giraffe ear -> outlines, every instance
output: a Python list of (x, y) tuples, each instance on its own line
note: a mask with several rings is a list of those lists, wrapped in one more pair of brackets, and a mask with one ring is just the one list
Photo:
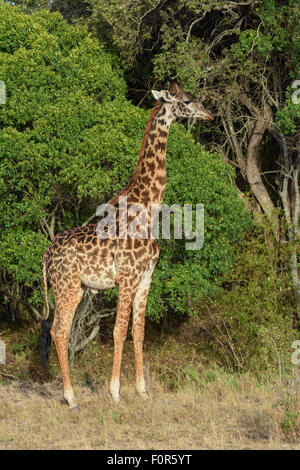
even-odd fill
[(157, 90), (152, 90), (152, 93), (154, 97), (157, 101), (163, 101), (163, 102), (165, 101), (163, 97), (161, 92)]
[(167, 90), (158, 91), (156, 90), (152, 90), (152, 93), (154, 97), (157, 101), (165, 102), (169, 102), (172, 101), (172, 98), (170, 94)]
[(176, 95), (182, 93), (181, 89), (180, 88), (175, 77), (171, 77), (169, 78), (170, 86), (170, 92), (172, 95)]

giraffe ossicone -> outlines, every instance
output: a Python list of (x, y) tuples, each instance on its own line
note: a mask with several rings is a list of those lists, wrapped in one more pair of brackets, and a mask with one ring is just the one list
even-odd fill
[[(110, 388), (111, 395), (115, 402), (119, 402), (120, 380), (120, 371), (123, 346), (127, 333), (129, 317), (133, 312), (132, 331), (135, 354), (136, 378), (136, 387), (138, 392), (144, 399), (147, 395), (143, 369), (143, 345), (145, 322), (145, 310), (153, 272), (159, 256), (159, 247), (151, 232), (151, 227), (163, 201), (166, 183), (166, 152), (169, 129), (172, 121), (177, 117), (194, 117), (206, 120), (212, 120), (213, 116), (191, 93), (183, 91), (174, 79), (169, 90), (153, 91), (153, 95), (157, 101), (146, 126), (136, 169), (127, 187), (107, 204), (107, 209), (113, 208), (109, 217), (115, 218), (116, 225), (99, 221), (59, 233), (48, 248), (43, 259), (43, 278), (47, 313), (45, 319), (49, 317), (47, 282), (47, 274), (55, 297), (55, 312), (52, 328), (47, 320), (42, 323), (41, 355), (44, 365), (48, 357), (47, 342), (50, 333), (56, 347), (63, 381), (64, 396), (71, 409), (77, 408), (78, 404), (71, 384), (68, 355), (68, 346), (73, 317), (86, 287), (95, 291), (112, 288), (118, 284), (119, 290), (117, 312), (114, 330), (114, 354)], [(132, 207), (137, 204), (143, 206), (143, 216), (138, 223)], [(112, 234), (113, 228), (106, 230), (107, 225), (121, 227)], [(127, 210), (123, 210), (122, 199), (126, 195)], [(155, 213), (150, 210), (154, 205), (157, 209)], [(142, 231), (144, 237), (135, 236)]]

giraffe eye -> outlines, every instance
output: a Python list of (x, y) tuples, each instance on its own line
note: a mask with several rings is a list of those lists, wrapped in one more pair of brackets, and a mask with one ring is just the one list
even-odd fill
[(183, 102), (186, 104), (192, 103), (191, 102), (191, 100), (188, 100)]

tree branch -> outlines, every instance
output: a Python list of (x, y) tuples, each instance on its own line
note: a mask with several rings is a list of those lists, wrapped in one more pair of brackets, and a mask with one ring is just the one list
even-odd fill
[(20, 303), (27, 307), (30, 313), (39, 321), (43, 319), (43, 316), (31, 305), (25, 301), (20, 298), (5, 291), (1, 288), (0, 291), (2, 294), (14, 300), (18, 303)]
[[(237, 140), (235, 131), (234, 129), (230, 111), (228, 105), (226, 108), (226, 116), (227, 120), (226, 124), (224, 128), (227, 133), (229, 137), (235, 152), (238, 164), (241, 170), (243, 177), (245, 178), (247, 171), (246, 163), (242, 152)], [(228, 130), (226, 130), (226, 125), (228, 126)]]

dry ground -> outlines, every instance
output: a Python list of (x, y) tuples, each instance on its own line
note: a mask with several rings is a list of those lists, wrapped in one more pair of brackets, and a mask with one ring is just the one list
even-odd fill
[[(1, 339), (5, 339), (8, 347), (8, 364), (0, 367), (0, 449), (112, 449), (145, 450), (240, 449), (300, 449), (300, 426), (296, 392), (291, 380), (275, 378), (259, 382), (252, 375), (230, 373), (201, 359), (201, 352), (196, 338), (197, 330), (178, 330), (175, 335), (166, 338), (157, 336), (156, 332), (145, 341), (145, 367), (150, 399), (145, 402), (135, 393), (134, 384), (132, 340), (128, 339), (125, 345), (122, 372), (121, 402), (117, 407), (110, 398), (108, 388), (113, 349), (112, 341), (102, 337), (101, 343), (95, 343), (83, 354), (78, 357), (72, 372), (75, 392), (79, 398), (80, 411), (70, 411), (62, 399), (62, 389), (55, 351), (53, 347), (47, 376), (41, 373), (36, 352), (32, 352), (30, 343), (34, 342), (34, 331), (30, 341), (25, 340), (22, 332), (6, 332), (2, 329)], [(13, 375), (15, 379), (10, 381), (7, 375)]]
[[(250, 377), (241, 377), (235, 385), (231, 386), (220, 379), (204, 387), (199, 388), (192, 386), (181, 388), (175, 392), (165, 391), (158, 381), (150, 378), (150, 399), (145, 403), (136, 394), (131, 384), (125, 383), (122, 389), (122, 399), (119, 406), (114, 405), (109, 396), (107, 384), (93, 390), (89, 387), (76, 386), (75, 389), (80, 401), (80, 410), (71, 412), (61, 401), (61, 387), (59, 383), (43, 384), (28, 382), (0, 385), (1, 402), (0, 407), (0, 449), (148, 449), (275, 449), (300, 449), (299, 426), (287, 412), (284, 403), (276, 390), (261, 386), (257, 387)], [(285, 436), (283, 424), (285, 421), (289, 435)]]

